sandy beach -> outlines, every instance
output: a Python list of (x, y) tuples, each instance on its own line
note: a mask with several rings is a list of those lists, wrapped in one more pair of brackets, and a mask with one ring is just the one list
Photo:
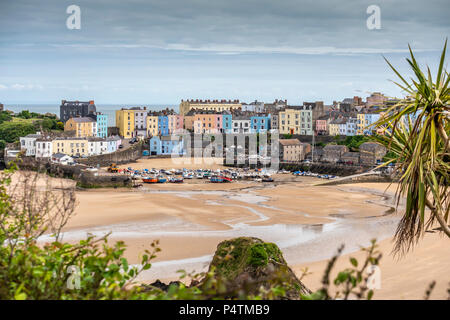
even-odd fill
[[(367, 246), (372, 238), (378, 239), (383, 256), (381, 265), (382, 277), (382, 288), (374, 293), (376, 299), (421, 299), (429, 283), (433, 280), (439, 281), (431, 298), (440, 299), (447, 298), (446, 288), (449, 281), (448, 270), (450, 263), (449, 240), (434, 234), (428, 234), (415, 250), (401, 259), (391, 256), (392, 238), (400, 216), (393, 213), (395, 186), (381, 183), (348, 184), (335, 186), (313, 186), (320, 179), (279, 174), (274, 176), (275, 183), (260, 183), (252, 181), (240, 181), (227, 184), (211, 184), (204, 180), (194, 180), (184, 184), (166, 184), (148, 185), (135, 189), (101, 189), (76, 191), (77, 203), (76, 213), (64, 230), (64, 241), (76, 241), (84, 238), (89, 234), (100, 236), (112, 231), (111, 241), (124, 240), (128, 247), (126, 256), (133, 265), (139, 262), (139, 256), (155, 239), (159, 239), (162, 251), (155, 260), (151, 269), (141, 274), (139, 281), (150, 282), (157, 279), (168, 280), (178, 279), (178, 269), (199, 272), (205, 270), (219, 242), (236, 236), (253, 236), (277, 244), (282, 250), (287, 261), (299, 275), (305, 266), (313, 273), (305, 278), (305, 284), (314, 290), (320, 288), (320, 280), (327, 261), (336, 251), (339, 244), (345, 244), (344, 256), (339, 261), (336, 270), (340, 270), (349, 265), (347, 256), (363, 257), (358, 251), (361, 246)], [(174, 168), (169, 159), (144, 160), (122, 167), (145, 168)], [(214, 163), (210, 166), (217, 169), (221, 165)]]

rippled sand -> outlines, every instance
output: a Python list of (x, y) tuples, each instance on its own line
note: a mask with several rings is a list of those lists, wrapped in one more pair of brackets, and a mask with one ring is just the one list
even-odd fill
[[(138, 189), (102, 189), (77, 192), (78, 207), (75, 215), (65, 229), (64, 240), (74, 241), (84, 238), (88, 233), (100, 236), (112, 231), (111, 240), (123, 240), (129, 246), (126, 255), (131, 263), (139, 263), (139, 255), (155, 239), (159, 239), (162, 250), (153, 264), (151, 269), (142, 274), (139, 280), (147, 282), (158, 279), (169, 280), (178, 279), (177, 270), (204, 271), (210, 261), (218, 243), (223, 240), (239, 236), (253, 236), (275, 243), (281, 248), (288, 263), (300, 274), (303, 267), (308, 266), (315, 272), (304, 281), (313, 289), (320, 287), (320, 277), (328, 259), (333, 255), (340, 244), (345, 244), (345, 254), (353, 253), (363, 246), (367, 246), (374, 237), (381, 241), (386, 263), (384, 273), (389, 282), (375, 297), (388, 298), (419, 298), (418, 289), (412, 284), (417, 278), (421, 287), (427, 280), (440, 279), (449, 279), (447, 270), (450, 266), (448, 246), (448, 239), (441, 238), (425, 241), (422, 249), (406, 260), (396, 260), (389, 256), (392, 246), (390, 242), (399, 219), (398, 215), (392, 214), (394, 187), (378, 183), (352, 184), (336, 186), (312, 186), (319, 179), (308, 177), (294, 177), (290, 175), (276, 175), (275, 183), (237, 182), (226, 184), (211, 184), (203, 180), (193, 180), (183, 184), (146, 185)], [(436, 298), (446, 298), (443, 290)], [(415, 266), (406, 271), (408, 263)], [(157, 167), (141, 164), (146, 168)], [(423, 267), (432, 271), (425, 273)]]

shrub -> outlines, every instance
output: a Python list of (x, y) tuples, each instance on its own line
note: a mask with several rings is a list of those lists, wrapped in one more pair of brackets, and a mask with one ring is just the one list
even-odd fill
[(15, 123), (9, 122), (4, 122), (0, 124), (0, 139), (4, 140), (9, 143), (12, 143), (18, 141), (20, 137), (37, 132), (35, 128), (32, 124), (28, 123), (20, 122)]

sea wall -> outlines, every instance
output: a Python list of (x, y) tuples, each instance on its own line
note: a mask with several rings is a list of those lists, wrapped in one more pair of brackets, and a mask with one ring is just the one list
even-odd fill
[[(356, 166), (342, 165), (327, 163), (308, 164), (304, 163), (285, 163), (281, 162), (279, 165), (279, 170), (300, 171), (309, 171), (314, 173), (323, 174), (328, 174), (340, 176), (346, 176), (361, 173), (368, 171), (369, 167)], [(270, 169), (270, 165), (265, 166), (258, 162), (258, 164), (249, 164), (248, 161), (244, 164), (228, 164), (224, 164), (225, 166), (242, 168), (246, 167), (255, 168), (266, 168)]]
[(132, 181), (130, 177), (126, 175), (116, 174), (101, 175), (97, 175), (90, 173), (84, 172), (77, 178), (77, 186), (83, 188), (95, 188), (112, 187), (116, 188), (117, 187), (132, 187)]
[(132, 181), (129, 176), (125, 175), (109, 173), (97, 174), (87, 171), (85, 165), (64, 165), (42, 160), (37, 160), (31, 157), (22, 157), (24, 158), (14, 160), (20, 170), (27, 170), (43, 172), (52, 176), (76, 180), (78, 187), (87, 188), (114, 187), (128, 187), (132, 186)]
[(146, 146), (141, 142), (133, 145), (123, 150), (119, 149), (118, 151), (112, 153), (94, 156), (86, 158), (82, 158), (76, 159), (76, 162), (90, 166), (95, 166), (99, 165), (102, 167), (108, 166), (112, 163), (120, 164), (124, 164), (134, 162), (142, 157), (142, 153)]
[(361, 166), (340, 165), (336, 164), (324, 163), (317, 163), (312, 164), (300, 163), (280, 163), (280, 169), (283, 169), (291, 171), (309, 171), (314, 173), (323, 174), (328, 174), (340, 176), (345, 176), (352, 175), (365, 172), (369, 169)]
[(389, 183), (393, 181), (391, 177), (387, 175), (365, 175), (367, 176), (362, 176), (354, 177), (344, 180), (330, 180), (324, 183), (319, 184), (322, 185), (340, 185), (344, 184), (365, 183), (374, 183), (385, 182)]

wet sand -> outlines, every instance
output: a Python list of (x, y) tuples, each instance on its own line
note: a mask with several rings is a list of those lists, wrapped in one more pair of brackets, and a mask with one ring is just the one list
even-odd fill
[(372, 237), (383, 239), (391, 236), (397, 222), (397, 217), (385, 214), (390, 205), (387, 200), (376, 191), (368, 189), (363, 192), (355, 192), (352, 185), (337, 187), (315, 187), (311, 185), (319, 179), (308, 177), (298, 177), (294, 179), (289, 175), (275, 175), (275, 184), (266, 184), (247, 181), (224, 184), (211, 184), (201, 180), (194, 180), (189, 184), (146, 185), (138, 189), (112, 189), (81, 191), (76, 193), (79, 204), (76, 215), (66, 227), (65, 240), (71, 241), (82, 238), (88, 233), (100, 236), (112, 230), (111, 240), (124, 240), (128, 246), (127, 255), (131, 263), (137, 263), (140, 251), (154, 239), (159, 239), (162, 250), (151, 270), (142, 276), (141, 280), (150, 281), (159, 278), (175, 278), (177, 269), (202, 271), (210, 260), (218, 243), (223, 240), (239, 236), (255, 236), (275, 243), (282, 248), (287, 261), (291, 264), (320, 260), (330, 257), (334, 251), (328, 248), (329, 243), (346, 242), (349, 251), (356, 250), (359, 245), (368, 244)]
[[(320, 277), (328, 259), (333, 255), (340, 244), (344, 243), (346, 247), (344, 254), (361, 255), (355, 252), (362, 246), (367, 246), (372, 238), (376, 238), (381, 242), (384, 255), (383, 287), (374, 297), (383, 299), (404, 298), (421, 298), (429, 279), (435, 279), (447, 283), (450, 278), (447, 271), (450, 266), (448, 249), (449, 240), (445, 238), (434, 239), (435, 235), (428, 235), (420, 248), (400, 261), (388, 256), (392, 248), (391, 240), (400, 216), (392, 214), (395, 185), (387, 189), (388, 184), (376, 183), (352, 184), (333, 186), (313, 186), (319, 179), (308, 177), (294, 177), (290, 175), (275, 175), (275, 183), (259, 183), (251, 181), (234, 182), (229, 184), (212, 184), (202, 180), (193, 180), (183, 184), (146, 185), (137, 189), (108, 189), (76, 191), (78, 204), (75, 215), (65, 228), (64, 241), (76, 241), (86, 237), (87, 233), (100, 236), (112, 231), (111, 241), (123, 240), (128, 245), (126, 256), (132, 264), (139, 263), (139, 256), (155, 239), (159, 239), (161, 249), (150, 270), (143, 273), (138, 280), (148, 282), (158, 279), (169, 280), (178, 279), (177, 270), (204, 271), (210, 261), (218, 243), (223, 240), (239, 236), (253, 236), (275, 243), (281, 248), (288, 263), (300, 274), (302, 267), (309, 266), (314, 273), (305, 279), (305, 284), (316, 290), (320, 284)], [(140, 160), (142, 168), (158, 168), (157, 163), (152, 160)], [(173, 168), (171, 164), (159, 164), (164, 168)], [(438, 296), (437, 289), (435, 298), (447, 298), (443, 293)], [(136, 164), (126, 165), (137, 169)], [(415, 286), (415, 279), (420, 279)]]
[[(380, 273), (380, 288), (374, 290), (374, 299), (389, 300), (406, 299), (422, 300), (427, 289), (432, 281), (436, 281), (436, 285), (429, 299), (448, 299), (450, 294), (446, 291), (450, 288), (450, 277), (449, 273), (450, 261), (450, 256), (449, 239), (445, 236), (434, 233), (426, 233), (424, 237), (412, 251), (403, 256), (395, 256), (392, 252), (393, 244), (391, 238), (379, 242), (379, 249), (383, 254), (379, 267)], [(293, 270), (297, 275), (301, 275), (304, 268), (308, 268), (308, 271), (312, 273), (305, 277), (303, 281), (307, 287), (317, 291), (321, 286), (321, 279), (328, 262), (326, 259), (321, 261), (299, 264), (292, 266)], [(359, 251), (349, 254), (347, 254), (339, 258), (331, 275), (331, 279), (335, 279), (337, 272), (352, 266), (351, 265), (348, 258), (352, 257), (356, 257), (361, 264), (365, 260), (365, 254)]]

